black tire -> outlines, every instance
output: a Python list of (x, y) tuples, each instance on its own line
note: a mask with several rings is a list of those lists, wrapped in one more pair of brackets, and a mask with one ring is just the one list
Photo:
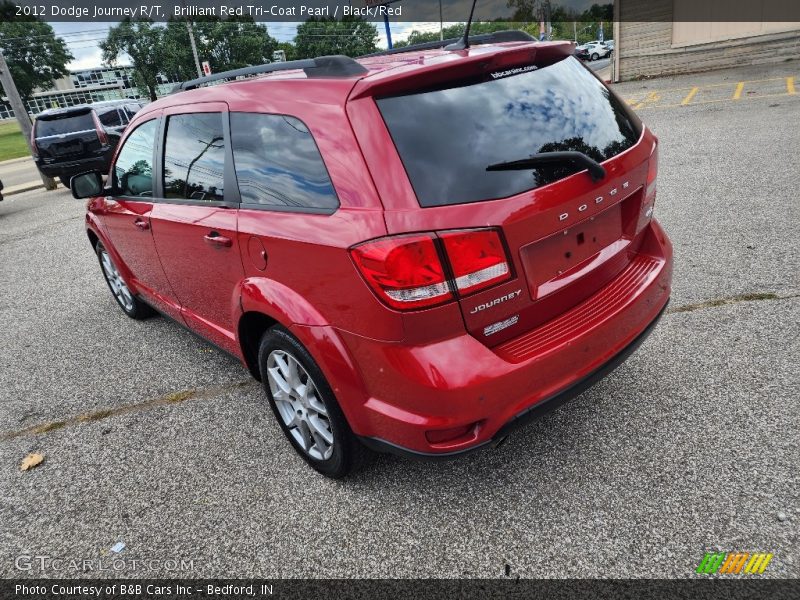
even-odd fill
[(70, 189), (70, 184), (71, 176), (59, 176), (59, 181), (68, 189)]
[[(263, 335), (259, 348), (258, 361), (262, 383), (274, 415), (284, 434), (298, 454), (312, 467), (325, 476), (336, 479), (342, 478), (363, 466), (370, 456), (370, 451), (362, 445), (352, 431), (325, 377), (312, 357), (299, 341), (281, 326), (274, 326)], [(328, 459), (322, 459), (311, 456), (290, 431), (297, 428), (287, 426), (279, 410), (270, 388), (267, 366), (269, 357), (275, 351), (280, 351), (290, 355), (304, 368), (317, 390), (318, 399), (322, 401), (327, 412), (327, 417), (333, 437), (332, 453)]]
[(590, 58), (591, 61), (595, 61), (599, 59), (599, 55), (597, 53), (593, 53)]
[[(103, 264), (103, 255), (107, 253), (109, 261), (113, 264), (113, 260), (102, 243), (98, 241), (95, 247), (96, 254), (98, 258), (103, 276), (115, 300), (123, 312), (129, 317), (136, 320), (143, 320), (155, 314), (155, 311), (149, 306), (130, 292), (130, 301), (127, 306), (116, 293)], [(115, 270), (117, 265), (114, 265)]]

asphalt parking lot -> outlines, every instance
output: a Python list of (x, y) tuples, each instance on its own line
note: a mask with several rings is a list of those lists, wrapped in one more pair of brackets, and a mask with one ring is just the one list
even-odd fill
[[(272, 417), (260, 387), (238, 363), (162, 317), (138, 323), (123, 316), (108, 292), (83, 230), (83, 204), (64, 191), (23, 193), (0, 203), (0, 315), (4, 333), (0, 353), (0, 577), (98, 575), (94, 572), (19, 569), (18, 557), (42, 555), (70, 560), (109, 557), (192, 561), (185, 571), (137, 571), (127, 566), (113, 575), (232, 577), (690, 577), (707, 550), (769, 552), (775, 555), (763, 577), (800, 577), (798, 537), (800, 518), (800, 415), (798, 377), (800, 318), (798, 171), (800, 94), (773, 96), (639, 111), (661, 141), (657, 214), (674, 241), (676, 262), (671, 310), (637, 353), (607, 379), (561, 408), (513, 435), (504, 446), (445, 463), (423, 463), (385, 456), (350, 479), (334, 482), (315, 474), (289, 447)], [(655, 89), (698, 87), (724, 82), (800, 76), (800, 61), (780, 65), (617, 85), (624, 98), (645, 97)], [(30, 451), (45, 455), (42, 465), (20, 472), (19, 464)], [(118, 541), (127, 545), (117, 556), (109, 550)]]

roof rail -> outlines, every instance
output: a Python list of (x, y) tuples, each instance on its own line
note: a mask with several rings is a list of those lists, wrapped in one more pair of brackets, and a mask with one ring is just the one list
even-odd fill
[[(470, 44), (485, 44), (511, 42), (526, 42), (535, 41), (537, 40), (522, 30), (504, 30), (491, 33), (474, 35), (469, 36)], [(421, 50), (444, 48), (449, 45), (460, 41), (464, 38), (459, 37), (416, 44), (382, 51), (365, 55), (363, 58), (396, 54)]]
[(343, 55), (334, 55), (307, 59), (263, 64), (217, 73), (178, 84), (172, 89), (171, 93), (195, 89), (203, 85), (211, 82), (287, 70), (303, 70), (308, 78), (333, 78), (357, 76), (368, 72), (365, 67), (351, 58)]

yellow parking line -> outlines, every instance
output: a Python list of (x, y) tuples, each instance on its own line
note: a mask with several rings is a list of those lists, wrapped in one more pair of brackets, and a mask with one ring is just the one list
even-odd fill
[(796, 94), (795, 85), (795, 78), (793, 77), (787, 77), (786, 80), (787, 93), (791, 95), (792, 95)]
[(739, 100), (743, 91), (745, 82), (739, 82), (736, 88), (732, 99), (735, 100)]
[(651, 104), (659, 100), (660, 98), (657, 92), (653, 91), (648, 94), (647, 97), (637, 104), (633, 109), (639, 109), (648, 104)]
[[(728, 87), (732, 85), (731, 81), (711, 84), (707, 84), (700, 86), (688, 86), (660, 89), (655, 92), (659, 94), (663, 94), (682, 91), (690, 91), (696, 87), (703, 90), (720, 87)], [(739, 83), (747, 84), (780, 81), (785, 81), (787, 77), (775, 77), (770, 78), (751, 80), (745, 80)], [(636, 103), (636, 100), (631, 100), (630, 103)], [(633, 98), (638, 98), (638, 96), (634, 96)]]
[(688, 105), (700, 89), (700, 88), (696, 86), (691, 89), (691, 90), (682, 101), (680, 105)]
[[(756, 95), (752, 96), (744, 96), (741, 100), (758, 100), (766, 98), (786, 97), (792, 95), (785, 92), (780, 93)], [(643, 109), (648, 109), (652, 108), (654, 109), (675, 108), (685, 106), (681, 103), (673, 103), (669, 104), (656, 104), (644, 106)], [(723, 98), (725, 99), (705, 100), (698, 101), (691, 104), (693, 106), (708, 104), (714, 104), (718, 103), (731, 102), (731, 99)]]

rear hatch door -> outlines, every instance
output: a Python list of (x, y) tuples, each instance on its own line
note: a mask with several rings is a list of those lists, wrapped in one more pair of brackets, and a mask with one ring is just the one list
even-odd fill
[[(630, 263), (636, 234), (643, 226), (639, 218), (650, 148), (643, 148), (641, 123), (618, 98), (572, 56), (542, 64), (526, 62), (460, 79), (452, 85), (435, 86), (419, 91), (376, 98), (377, 105), (402, 162), (420, 209), (387, 209), (387, 228), (393, 233), (418, 230), (442, 230), (493, 227), (502, 232), (512, 272), (508, 282), (459, 298), (466, 329), (487, 345), (494, 346), (551, 319), (589, 297), (619, 274)], [(580, 164), (564, 163), (502, 171), (487, 171), (488, 165), (525, 159), (532, 155), (561, 151), (580, 152), (605, 167), (605, 177), (595, 181)]]
[(36, 119), (34, 135), (39, 156), (47, 164), (75, 160), (96, 152), (102, 148), (91, 109), (86, 107), (69, 111), (59, 112), (40, 116)]

